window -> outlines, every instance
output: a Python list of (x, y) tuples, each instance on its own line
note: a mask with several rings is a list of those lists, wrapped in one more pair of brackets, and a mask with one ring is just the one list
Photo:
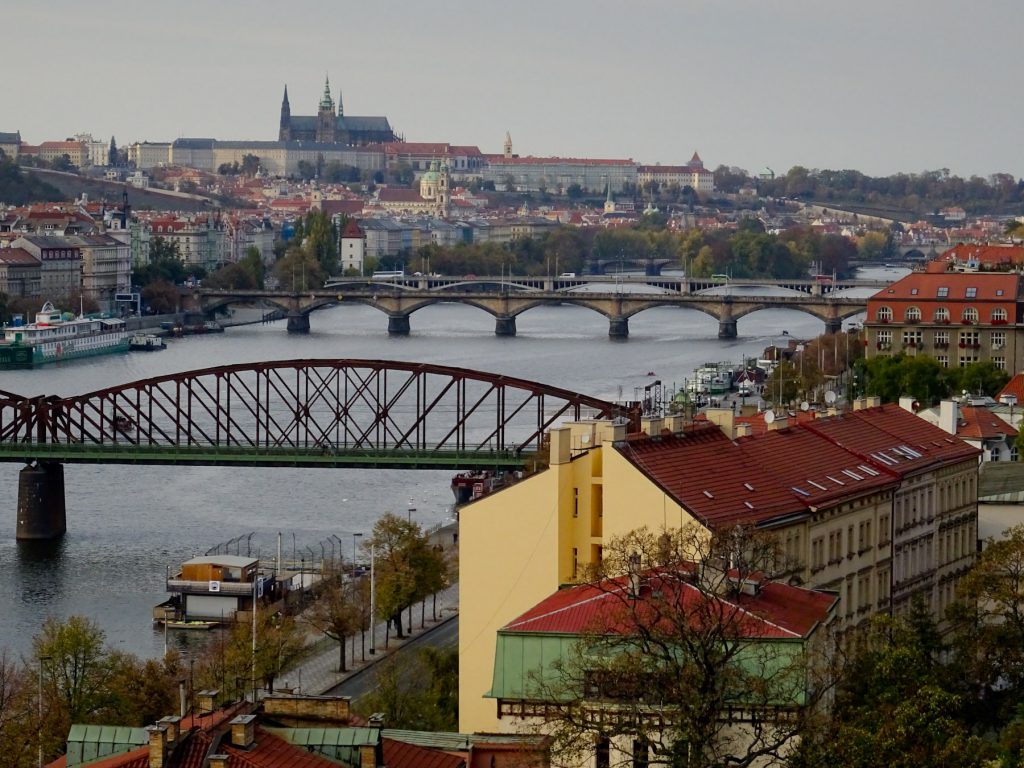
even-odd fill
[(610, 768), (610, 740), (604, 736), (598, 738), (595, 749), (595, 768)]
[(949, 321), (949, 310), (945, 307), (937, 307), (934, 312), (934, 320), (937, 322), (944, 323)]
[(990, 335), (991, 346), (993, 350), (1001, 349), (1005, 346), (1006, 338), (1006, 333), (1002, 331), (993, 331)]
[(633, 740), (633, 760), (632, 762), (633, 768), (648, 768), (649, 762), (649, 745), (645, 740), (639, 739)]
[(949, 331), (934, 331), (934, 345), (939, 348), (948, 347), (949, 341)]
[(1005, 357), (1001, 356), (993, 356), (991, 359), (993, 366), (999, 370), (1006, 370), (1006, 364)]
[(1007, 313), (1005, 309), (1000, 307), (992, 310), (991, 315), (991, 321), (994, 323), (1005, 323), (1007, 320)]
[(990, 461), (995, 462), (999, 461), (1000, 457), (1000, 450), (998, 445), (993, 445), (990, 449)]
[(905, 316), (905, 320), (909, 322), (919, 322), (921, 319), (921, 312), (918, 306), (912, 306), (906, 309)]
[(942, 354), (938, 354), (934, 357), (941, 367), (945, 368), (949, 368), (949, 359), (948, 355)]
[(922, 342), (922, 333), (919, 329), (915, 331), (903, 331), (903, 347), (918, 347)]
[(972, 307), (968, 307), (963, 310), (962, 317), (962, 321), (965, 323), (977, 323), (979, 315), (977, 309)]
[(888, 330), (879, 330), (877, 336), (878, 349), (887, 349), (891, 346), (892, 336), (892, 332)]
[(876, 315), (876, 319), (881, 322), (890, 322), (893, 316), (892, 309), (886, 305), (878, 308)]
[(965, 293), (965, 298), (977, 298), (977, 287), (967, 287)]
[(969, 352), (961, 352), (959, 359), (959, 367), (963, 368), (973, 364), (979, 362), (979, 357), (977, 354), (973, 354)]
[(948, 286), (940, 286), (937, 290), (937, 294), (936, 294), (938, 298), (946, 298), (949, 294), (949, 290)]
[(918, 295), (919, 291), (919, 289), (917, 288), (911, 288), (910, 292), (912, 296), (913, 295)]
[(979, 331), (961, 331), (959, 334), (959, 344), (960, 348), (970, 349), (979, 347)]

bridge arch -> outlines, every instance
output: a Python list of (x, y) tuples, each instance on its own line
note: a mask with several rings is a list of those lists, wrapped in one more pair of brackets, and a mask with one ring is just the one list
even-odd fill
[(634, 416), (625, 407), (601, 399), (523, 379), (448, 366), (382, 360), (308, 359), (230, 365), (155, 377), (72, 397), (0, 398), (0, 459), (26, 462), (43, 455), (52, 461), (320, 466), (392, 466), (434, 468), (477, 466), (521, 466), (525, 455), (542, 451), (545, 432), (563, 420), (596, 417)]

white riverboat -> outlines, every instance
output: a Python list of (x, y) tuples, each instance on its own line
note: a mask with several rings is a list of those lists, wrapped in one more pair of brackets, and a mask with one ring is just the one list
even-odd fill
[(71, 313), (62, 313), (48, 301), (37, 314), (34, 323), (24, 324), (19, 316), (3, 328), (3, 339), (0, 343), (0, 370), (33, 368), (48, 363), (97, 355), (128, 351), (129, 337), (124, 321), (116, 318), (98, 318), (76, 317)]

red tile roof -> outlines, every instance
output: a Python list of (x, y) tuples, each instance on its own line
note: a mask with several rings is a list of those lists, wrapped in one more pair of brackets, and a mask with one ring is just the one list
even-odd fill
[(365, 202), (361, 199), (353, 200), (324, 200), (320, 202), (320, 209), (325, 215), (332, 216), (338, 214), (354, 215), (362, 212)]
[(1003, 395), (1011, 395), (1016, 397), (1016, 404), (1024, 405), (1024, 373), (1016, 373), (1010, 380), (1000, 391), (996, 397), (996, 401), (1002, 401)]
[[(764, 582), (753, 596), (742, 593), (728, 597), (710, 595), (694, 584), (690, 567), (677, 570), (651, 570), (640, 575), (639, 605), (627, 593), (627, 577), (604, 580), (598, 583), (573, 586), (554, 593), (502, 628), (506, 632), (573, 634), (592, 632), (631, 633), (631, 628), (648, 619), (657, 621), (666, 604), (680, 607), (696, 629), (706, 617), (729, 616), (729, 623), (744, 637), (755, 639), (780, 639), (806, 637), (828, 614), (838, 599), (835, 595), (774, 582)], [(650, 601), (650, 613), (642, 609), (645, 601)]]
[(989, 267), (1024, 263), (1024, 246), (1013, 245), (968, 243), (969, 244), (959, 244), (943, 253), (940, 258), (944, 260), (955, 260), (959, 262), (966, 262), (970, 260), (975, 260)]
[(654, 439), (631, 439), (618, 448), (619, 452), (664, 491), (705, 524), (712, 526), (726, 526), (742, 522), (759, 522), (804, 511), (807, 507), (795, 494), (777, 482), (758, 465), (748, 461), (748, 456), (715, 425), (697, 425), (681, 435), (667, 435)]
[(1017, 435), (1017, 430), (1001, 418), (993, 414), (989, 408), (964, 406), (959, 409), (960, 418), (957, 427), (957, 436), (966, 439), (997, 439)]
[(0, 248), (0, 263), (4, 263), (12, 265), (24, 265), (31, 266), (40, 264), (39, 260), (34, 257), (27, 251), (21, 248)]
[(255, 734), (255, 744), (248, 749), (244, 749), (224, 744), (220, 747), (229, 757), (228, 764), (229, 768), (337, 768), (337, 763), (318, 754), (307, 751), (303, 748), (289, 743), (283, 739), (257, 727)]
[(441, 750), (429, 749), (389, 738), (382, 738), (383, 756), (383, 764), (389, 768), (462, 768), (466, 762), (464, 758)]
[(891, 472), (901, 477), (944, 464), (953, 464), (977, 458), (979, 450), (951, 436), (942, 430), (894, 404), (854, 411), (835, 417), (825, 417), (806, 424), (805, 428), (823, 436), (875, 466)]
[[(873, 295), (869, 301), (882, 303), (893, 300), (921, 302), (931, 301), (952, 302), (1013, 302), (1019, 294), (1020, 276), (1013, 273), (945, 272), (941, 273), (915, 272), (904, 277)], [(967, 298), (967, 288), (976, 288), (976, 297)], [(941, 287), (948, 288), (948, 297), (937, 296)]]

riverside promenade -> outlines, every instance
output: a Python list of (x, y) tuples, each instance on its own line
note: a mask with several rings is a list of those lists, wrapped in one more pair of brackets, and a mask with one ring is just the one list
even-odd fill
[[(330, 690), (349, 677), (386, 658), (411, 640), (430, 631), (458, 615), (459, 583), (455, 583), (436, 594), (436, 619), (434, 597), (428, 597), (423, 604), (415, 604), (412, 608), (412, 629), (403, 639), (396, 639), (392, 628), (385, 647), (385, 621), (379, 620), (374, 628), (376, 653), (371, 656), (371, 632), (367, 631), (348, 639), (345, 644), (346, 664), (347, 672), (339, 672), (339, 650), (337, 642), (310, 627), (308, 642), (312, 652), (297, 666), (283, 673), (275, 682), (277, 690), (287, 690), (308, 695), (320, 695)], [(451, 554), (453, 562), (457, 560), (457, 540), (458, 524), (453, 522), (430, 533), (431, 542), (442, 547), (446, 554)], [(403, 612), (403, 617), (408, 617), (408, 610)]]

